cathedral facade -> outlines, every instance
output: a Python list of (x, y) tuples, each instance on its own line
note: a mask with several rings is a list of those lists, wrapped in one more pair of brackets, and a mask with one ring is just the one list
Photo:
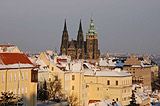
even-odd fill
[(77, 59), (98, 59), (100, 55), (100, 50), (98, 48), (98, 40), (97, 33), (94, 28), (93, 17), (92, 15), (91, 19), (90, 28), (88, 32), (87, 31), (86, 40), (85, 42), (84, 39), (82, 27), (81, 20), (80, 21), (78, 33), (77, 38), (77, 40), (73, 40), (69, 41), (69, 37), (67, 29), (66, 21), (65, 19), (63, 34), (62, 33), (62, 38), (60, 50), (60, 54), (63, 55), (67, 55), (71, 56), (71, 58), (72, 60)]

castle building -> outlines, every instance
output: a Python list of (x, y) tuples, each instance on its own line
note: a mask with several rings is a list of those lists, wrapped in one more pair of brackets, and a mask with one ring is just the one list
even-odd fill
[(65, 19), (63, 34), (62, 33), (62, 38), (60, 50), (60, 54), (63, 55), (70, 55), (72, 60), (75, 59), (98, 59), (100, 55), (100, 50), (98, 48), (98, 40), (97, 33), (94, 28), (93, 17), (92, 15), (91, 19), (90, 28), (88, 32), (87, 31), (86, 40), (85, 42), (84, 39), (82, 27), (81, 20), (80, 21), (78, 33), (77, 38), (77, 40), (73, 40), (69, 41), (69, 37), (67, 29), (66, 21)]

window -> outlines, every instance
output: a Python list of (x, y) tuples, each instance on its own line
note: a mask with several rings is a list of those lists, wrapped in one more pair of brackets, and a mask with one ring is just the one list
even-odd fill
[(24, 91), (24, 88), (20, 89), (23, 91), (21, 91), (23, 95)]
[(12, 91), (12, 89), (10, 89), (10, 94)]
[(27, 81), (28, 77), (28, 72), (26, 72), (25, 74), (25, 78)]
[(110, 80), (108, 80), (107, 83), (107, 85), (110, 85)]
[(75, 75), (72, 75), (72, 80), (75, 80)]
[(18, 80), (20, 80), (20, 72), (18, 72)]
[(118, 81), (116, 81), (116, 85), (118, 85)]
[(58, 76), (54, 76), (55, 81), (58, 81)]
[(52, 67), (52, 71), (54, 71), (54, 67)]
[(99, 91), (99, 87), (97, 87), (97, 91)]
[(51, 81), (51, 78), (49, 78), (49, 81)]
[(2, 74), (2, 82), (6, 81), (5, 80), (5, 74)]
[(27, 87), (25, 87), (25, 93), (27, 93)]
[(22, 72), (22, 80), (24, 80), (24, 72)]
[(16, 73), (14, 73), (14, 81), (16, 81)]
[(14, 94), (16, 94), (16, 89), (14, 87)]
[(118, 101), (118, 98), (116, 98), (116, 101)]
[(74, 90), (74, 86), (72, 86), (72, 90)]
[(20, 87), (18, 90), (18, 94), (20, 94)]
[(12, 80), (12, 73), (10, 73), (10, 83)]
[(135, 73), (135, 71), (132, 72)]

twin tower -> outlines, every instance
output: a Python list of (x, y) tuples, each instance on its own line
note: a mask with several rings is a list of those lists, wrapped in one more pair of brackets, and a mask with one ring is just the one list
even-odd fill
[(67, 29), (66, 21), (65, 19), (63, 34), (62, 33), (62, 38), (60, 50), (60, 54), (63, 55), (70, 55), (72, 60), (77, 59), (98, 59), (100, 55), (100, 50), (98, 48), (98, 40), (97, 33), (94, 28), (93, 17), (94, 16), (91, 16), (91, 20), (89, 32), (88, 30), (86, 37), (86, 41), (84, 41), (83, 33), (82, 28), (81, 19), (80, 21), (78, 33), (77, 38), (77, 40), (75, 40), (69, 41), (69, 37)]

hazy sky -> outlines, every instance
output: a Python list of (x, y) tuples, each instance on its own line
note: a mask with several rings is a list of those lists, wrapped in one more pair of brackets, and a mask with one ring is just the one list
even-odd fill
[(95, 28), (98, 33), (99, 45), (101, 52), (115, 52), (138, 53), (143, 54), (141, 53), (160, 54), (160, 0), (0, 0), (0, 44), (5, 44), (9, 42), (16, 45), (23, 51), (44, 51), (48, 49), (53, 50), (57, 47), (59, 51), (61, 40), (62, 34), (64, 21), (65, 17), (67, 20), (67, 26), (69, 34), (69, 39), (76, 39), (78, 31), (79, 23), (80, 19), (82, 19), (82, 25), (84, 36), (86, 36), (86, 32), (88, 31), (90, 22), (91, 13), (93, 13)]

